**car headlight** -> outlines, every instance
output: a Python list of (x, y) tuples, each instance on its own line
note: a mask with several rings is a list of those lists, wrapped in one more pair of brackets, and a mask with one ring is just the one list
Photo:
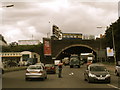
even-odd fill
[(89, 73), (89, 76), (92, 77), (96, 77), (96, 75)]
[(106, 77), (110, 77), (110, 74), (107, 74)]

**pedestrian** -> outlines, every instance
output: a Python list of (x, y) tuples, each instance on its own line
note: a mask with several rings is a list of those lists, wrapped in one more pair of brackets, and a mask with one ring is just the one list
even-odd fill
[(87, 68), (91, 63), (92, 65), (92, 61), (89, 60), (87, 63)]
[(58, 67), (58, 77), (61, 78), (62, 78), (61, 73), (62, 75), (62, 67), (63, 69), (62, 65), (64, 64), (59, 62)]

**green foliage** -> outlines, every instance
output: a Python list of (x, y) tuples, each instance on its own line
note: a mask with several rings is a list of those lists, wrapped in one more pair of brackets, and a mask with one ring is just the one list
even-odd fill
[(104, 39), (106, 47), (110, 47), (113, 48), (113, 41), (112, 34), (112, 30), (113, 28), (114, 38), (115, 44), (116, 56), (117, 60), (120, 60), (120, 18), (114, 23), (111, 24), (113, 25), (110, 25), (109, 29), (108, 27), (105, 33), (105, 38)]

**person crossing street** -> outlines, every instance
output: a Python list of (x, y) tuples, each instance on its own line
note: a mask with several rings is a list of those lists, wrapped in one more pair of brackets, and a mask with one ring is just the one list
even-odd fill
[(61, 78), (62, 78), (62, 74), (61, 76), (62, 73), (63, 63), (59, 62), (58, 67), (58, 77)]

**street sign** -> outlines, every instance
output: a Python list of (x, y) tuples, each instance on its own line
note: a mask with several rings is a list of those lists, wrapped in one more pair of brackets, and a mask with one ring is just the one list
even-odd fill
[(114, 56), (113, 49), (110, 49), (108, 46), (107, 48), (107, 56), (109, 57), (110, 56)]
[(51, 46), (50, 39), (44, 38), (43, 38), (44, 50), (44, 55), (47, 56), (51, 56)]

